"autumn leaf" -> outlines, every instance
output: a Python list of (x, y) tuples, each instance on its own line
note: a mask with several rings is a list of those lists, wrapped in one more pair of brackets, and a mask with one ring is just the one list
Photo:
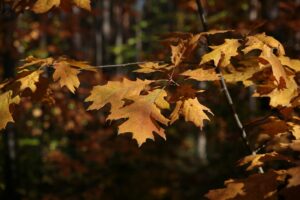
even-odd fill
[(294, 59), (289, 59), (291, 58), (284, 56), (282, 56), (278, 58), (280, 60), (281, 64), (286, 66), (295, 71), (295, 72), (299, 72), (300, 70), (300, 60)]
[(287, 187), (289, 188), (290, 187), (299, 186), (300, 184), (300, 167), (294, 167), (292, 168), (291, 168), (287, 170), (287, 174), (291, 175), (290, 176), (289, 180), (288, 178), (288, 183)]
[(172, 68), (174, 66), (169, 66), (168, 68), (168, 64), (161, 64), (153, 62), (148, 62), (146, 63), (140, 64), (139, 67), (140, 69), (135, 70), (134, 72), (141, 73), (151, 73), (161, 71), (168, 70)]
[(180, 39), (177, 45), (171, 45), (171, 53), (172, 51), (171, 60), (172, 62), (175, 66), (176, 67), (181, 64), (184, 60), (191, 56), (191, 52), (196, 48), (198, 44), (198, 40), (200, 39), (201, 35), (202, 34), (198, 34), (194, 35), (191, 35), (187, 38), (189, 39)]
[(59, 57), (58, 62), (59, 62), (63, 61), (67, 63), (71, 66), (75, 68), (79, 68), (81, 70), (89, 71), (93, 72), (97, 72), (97, 68), (88, 64), (88, 62), (82, 61), (78, 61), (66, 58), (62, 58), (64, 57), (60, 58)]
[(198, 99), (196, 98), (192, 98), (185, 100), (181, 100), (177, 101), (176, 105), (173, 111), (170, 116), (171, 120), (171, 124), (175, 122), (179, 117), (179, 115), (183, 115), (185, 119), (185, 121), (189, 121), (192, 122), (198, 127), (202, 128), (203, 126), (203, 121), (205, 120), (209, 120), (208, 116), (207, 115), (204, 111), (205, 111), (212, 114), (212, 113), (209, 108), (206, 107), (199, 103)]
[(251, 66), (253, 67), (247, 67), (239, 71), (234, 69), (235, 70), (230, 71), (230, 73), (224, 73), (222, 74), (227, 83), (234, 83), (241, 82), (246, 86), (248, 86), (253, 85), (253, 81), (249, 79), (256, 73), (260, 70), (255, 66)]
[(24, 71), (28, 70), (28, 68), (36, 65), (40, 67), (38, 68), (46, 66), (51, 66), (53, 64), (54, 60), (54, 59), (50, 57), (48, 58), (36, 58), (32, 56), (30, 56), (25, 59), (21, 61), (23, 61), (26, 63), (21, 66), (20, 65), (17, 69), (19, 74), (20, 73)]
[(91, 4), (90, 0), (73, 0), (74, 4), (79, 7), (85, 9), (89, 11), (91, 10)]
[(291, 128), (291, 131), (296, 140), (299, 140), (300, 138), (300, 125), (293, 123), (289, 122), (291, 123), (288, 123)]
[(144, 90), (146, 86), (150, 84), (152, 82), (148, 80), (143, 80), (137, 79), (136, 81), (132, 81), (124, 78), (122, 82), (114, 81), (107, 81), (109, 82), (105, 85), (101, 86), (96, 86), (92, 89), (91, 94), (90, 96), (86, 98), (85, 102), (91, 102), (93, 103), (89, 106), (88, 110), (96, 110), (100, 109), (104, 106), (109, 103), (111, 104), (111, 112), (115, 112), (124, 105), (124, 99), (128, 99), (134, 96), (138, 96), (142, 90)]
[(268, 97), (270, 98), (270, 102), (269, 104), (273, 107), (274, 107), (280, 106), (287, 107), (291, 106), (291, 100), (297, 96), (298, 96), (298, 88), (297, 84), (293, 78), (291, 77), (286, 80), (286, 88), (282, 89), (276, 88), (274, 90), (267, 94), (262, 94), (256, 93), (252, 95), (255, 97)]
[(73, 94), (75, 91), (75, 89), (79, 87), (80, 83), (78, 77), (79, 72), (80, 74), (80, 70), (73, 68), (65, 61), (61, 61), (54, 64), (54, 68), (55, 70), (53, 74), (53, 79), (54, 81), (58, 81), (61, 87), (66, 86)]
[(268, 172), (261, 174), (254, 174), (247, 178), (242, 180), (229, 180), (225, 182), (226, 188), (211, 190), (205, 195), (208, 199), (213, 200), (246, 199), (252, 200), (261, 199), (277, 199), (278, 195), (278, 186), (285, 182), (286, 175), (285, 171), (281, 170), (275, 171), (270, 169)]
[(289, 158), (279, 154), (276, 152), (272, 152), (263, 154), (250, 155), (245, 157), (241, 160), (239, 161), (239, 165), (242, 166), (248, 164), (250, 164), (247, 168), (246, 170), (249, 171), (257, 168), (263, 166), (265, 162), (268, 162), (276, 160), (281, 160), (289, 162), (291, 161)]
[(18, 96), (12, 97), (13, 92), (11, 90), (1, 94), (0, 95), (0, 130), (5, 128), (8, 122), (14, 122), (9, 108), (11, 104), (19, 104), (20, 102), (20, 97)]
[(186, 76), (188, 76), (189, 79), (193, 79), (199, 81), (210, 81), (219, 80), (219, 78), (217, 74), (216, 75), (215, 70), (211, 69), (206, 69), (206, 70), (199, 68), (200, 69), (192, 70), (188, 70), (182, 73), (181, 75)]
[(261, 53), (259, 57), (261, 59), (262, 65), (265, 65), (265, 61), (271, 65), (273, 73), (278, 85), (284, 88), (287, 77), (285, 70), (282, 65), (279, 58), (274, 54), (274, 48), (278, 49), (278, 53), (279, 55), (283, 55), (285, 54), (283, 46), (276, 40), (271, 37), (263, 35), (264, 34), (259, 34), (259, 35), (247, 37), (247, 41), (246, 45), (247, 47), (242, 50), (244, 53), (248, 53), (253, 50), (261, 50)]
[(167, 94), (165, 91), (166, 90), (158, 89), (153, 91), (146, 95), (141, 95), (128, 98), (134, 102), (131, 104), (114, 111), (108, 118), (109, 120), (128, 119), (119, 126), (118, 132), (119, 134), (128, 133), (132, 133), (133, 138), (137, 140), (138, 145), (140, 146), (148, 139), (154, 140), (153, 132), (157, 133), (160, 136), (166, 140), (164, 129), (157, 123), (157, 121), (165, 125), (170, 121), (162, 115), (160, 111), (159, 107), (167, 108), (168, 102), (164, 99)]
[(245, 195), (245, 193), (243, 190), (244, 184), (239, 182), (235, 182), (232, 180), (229, 180), (225, 181), (225, 183), (226, 188), (222, 189), (220, 189), (211, 190), (204, 196), (207, 198), (211, 200), (226, 200), (235, 198), (238, 195)]
[(27, 87), (28, 88), (34, 93), (35, 92), (37, 88), (36, 84), (39, 80), (40, 75), (43, 73), (43, 70), (36, 70), (34, 71), (33, 71), (29, 74), (19, 79), (16, 79), (18, 80), (16, 81), (21, 83), (20, 90), (20, 91), (24, 91)]
[(231, 57), (237, 56), (238, 54), (238, 49), (240, 46), (240, 44), (237, 39), (225, 39), (225, 40), (224, 44), (216, 46), (210, 46), (213, 50), (210, 52), (204, 55), (203, 56), (200, 64), (206, 63), (212, 60), (214, 61), (214, 65), (217, 66), (224, 67), (228, 66), (231, 62), (230, 61)]
[(37, 1), (33, 6), (32, 10), (36, 13), (44, 13), (48, 11), (52, 8), (54, 7), (58, 7), (60, 4), (60, 0), (37, 0)]

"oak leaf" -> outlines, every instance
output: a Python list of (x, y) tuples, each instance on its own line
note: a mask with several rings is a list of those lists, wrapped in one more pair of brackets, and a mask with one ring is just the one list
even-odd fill
[(37, 1), (33, 6), (32, 10), (36, 13), (44, 13), (48, 11), (52, 8), (54, 7), (58, 7), (60, 4), (60, 0), (37, 0)]
[(5, 128), (8, 122), (14, 122), (9, 108), (11, 104), (19, 104), (20, 102), (20, 97), (18, 96), (12, 97), (13, 92), (11, 90), (4, 93), (0, 94), (0, 130)]
[(299, 72), (300, 70), (300, 60), (295, 59), (291, 59), (288, 57), (284, 56), (280, 56), (278, 59), (280, 60), (281, 64), (286, 66), (292, 69), (296, 72)]
[(266, 36), (263, 34), (259, 34), (259, 35), (247, 37), (247, 41), (246, 45), (247, 47), (243, 49), (243, 53), (248, 53), (253, 50), (260, 50), (261, 52), (259, 57), (262, 64), (262, 65), (266, 65), (265, 61), (270, 64), (272, 68), (273, 74), (279, 86), (283, 87), (284, 88), (287, 77), (285, 70), (280, 61), (279, 57), (277, 57), (274, 53), (274, 49), (278, 49), (278, 53), (281, 57), (285, 54), (284, 49), (281, 43), (280, 43), (272, 37)]
[(177, 45), (171, 45), (171, 53), (172, 51), (171, 59), (172, 63), (176, 66), (175, 67), (179, 65), (186, 59), (191, 56), (192, 51), (197, 47), (199, 39), (200, 39), (201, 35), (202, 34), (197, 34), (193, 35), (188, 35), (190, 36), (186, 39), (180, 39)]
[(289, 77), (286, 81), (286, 88), (282, 89), (276, 88), (269, 93), (267, 94), (262, 94), (256, 93), (252, 95), (255, 97), (268, 97), (270, 98), (270, 102), (269, 104), (273, 107), (281, 106), (286, 107), (292, 106), (291, 105), (290, 101), (298, 95), (298, 88), (297, 84), (293, 78), (291, 77)]
[(219, 80), (219, 78), (217, 74), (216, 75), (215, 70), (211, 69), (207, 69), (205, 70), (200, 68), (198, 69), (192, 70), (188, 70), (181, 74), (181, 75), (186, 76), (188, 76), (189, 79), (193, 79), (199, 81), (210, 81)]
[(39, 80), (40, 76), (43, 72), (43, 70), (36, 70), (34, 71), (33, 71), (29, 74), (19, 79), (16, 79), (18, 80), (16, 81), (21, 83), (20, 90), (20, 91), (24, 91), (27, 87), (28, 88), (34, 93), (36, 91), (37, 87), (36, 85)]
[(79, 78), (78, 80), (78, 75), (80, 72), (80, 70), (75, 68), (72, 68), (69, 64), (69, 63), (65, 61), (61, 61), (54, 64), (54, 68), (55, 70), (53, 74), (53, 79), (54, 81), (58, 81), (61, 87), (66, 86), (73, 94), (75, 91), (75, 89), (79, 87), (80, 83)]
[(288, 180), (288, 186), (287, 184), (288, 189), (290, 187), (299, 186), (300, 184), (300, 167), (295, 167), (291, 168), (287, 170), (287, 175), (288, 173), (291, 177)]
[(204, 55), (203, 56), (200, 64), (206, 63), (212, 60), (214, 61), (214, 65), (217, 66), (224, 67), (228, 66), (231, 62), (230, 61), (231, 57), (237, 56), (238, 54), (238, 49), (240, 46), (240, 44), (238, 40), (236, 39), (225, 39), (225, 41), (223, 44), (216, 46), (210, 46), (213, 50), (210, 52)]
[(79, 7), (85, 9), (89, 11), (91, 10), (91, 4), (90, 0), (73, 0), (74, 4)]
[(185, 121), (189, 121), (192, 122), (198, 127), (202, 128), (203, 126), (203, 121), (206, 120), (210, 120), (205, 112), (205, 111), (212, 114), (212, 113), (209, 108), (205, 107), (204, 105), (200, 104), (197, 98), (189, 98), (191, 99), (184, 100), (180, 100), (176, 102), (176, 105), (173, 111), (170, 116), (171, 120), (171, 124), (175, 122), (179, 117), (181, 115), (183, 115), (185, 119)]
[(289, 158), (279, 154), (275, 152), (272, 152), (263, 154), (250, 155), (245, 157), (241, 160), (239, 161), (239, 165), (242, 166), (247, 164), (251, 164), (245, 169), (248, 171), (252, 170), (259, 167), (263, 166), (265, 162), (268, 162), (276, 160), (283, 160), (289, 162), (290, 160)]
[(172, 65), (171, 67), (166, 67), (169, 65), (167, 64), (161, 64), (153, 62), (146, 62), (148, 63), (140, 64), (139, 67), (140, 69), (135, 70), (134, 72), (141, 73), (152, 73), (154, 72), (167, 70), (171, 69)]
[(115, 111), (107, 118), (110, 120), (116, 120), (125, 118), (129, 118), (125, 122), (120, 125), (118, 131), (119, 134), (128, 133), (132, 133), (133, 138), (137, 140), (138, 145), (140, 146), (148, 139), (154, 140), (153, 132), (155, 132), (160, 136), (166, 140), (164, 129), (157, 123), (157, 121), (165, 125), (170, 121), (162, 115), (159, 108), (162, 107), (170, 107), (165, 105), (169, 104), (164, 99), (167, 94), (165, 90), (159, 89), (155, 90), (148, 93), (150, 94), (145, 95), (130, 97), (129, 99), (133, 101), (133, 103)]
[(246, 194), (245, 193), (243, 190), (244, 186), (244, 184), (240, 182), (234, 182), (234, 180), (226, 180), (225, 183), (226, 188), (220, 189), (211, 190), (204, 196), (211, 200), (225, 200), (234, 199), (236, 196), (241, 195), (241, 196)]
[(101, 86), (96, 86), (92, 89), (91, 94), (90, 96), (86, 98), (85, 102), (91, 102), (93, 103), (89, 106), (88, 110), (96, 110), (100, 109), (110, 102), (111, 106), (111, 112), (115, 112), (116, 111), (123, 106), (125, 102), (122, 100), (127, 99), (131, 98), (129, 97), (137, 96), (139, 95), (141, 91), (145, 89), (145, 87), (151, 83), (151, 81), (147, 80), (143, 80), (137, 79), (136, 81), (132, 81), (124, 78), (122, 82), (114, 81), (107, 81), (109, 82), (105, 85)]

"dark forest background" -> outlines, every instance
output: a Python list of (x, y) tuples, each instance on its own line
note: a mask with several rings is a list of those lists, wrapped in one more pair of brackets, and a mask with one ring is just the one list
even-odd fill
[[(149, 141), (140, 148), (129, 134), (117, 136), (114, 123), (105, 122), (107, 108), (97, 112), (87, 112), (83, 99), (89, 94), (88, 89), (97, 84), (106, 82), (108, 78), (116, 79), (123, 76), (134, 78), (131, 72), (134, 66), (99, 69), (99, 74), (81, 74), (82, 85), (76, 94), (58, 90), (52, 95), (57, 104), (51, 106), (29, 101), (23, 101), (20, 110), (15, 117), (17, 122), (1, 132), (0, 145), (0, 192), (3, 199), (38, 199), (49, 200), (110, 199), (177, 200), (202, 199), (204, 194), (210, 189), (223, 186), (223, 181), (231, 177), (242, 177), (246, 175), (242, 169), (235, 167), (237, 161), (248, 153), (240, 138), (224, 96), (218, 84), (199, 85), (207, 90), (203, 96), (202, 102), (212, 110), (214, 115), (202, 131), (182, 119), (167, 129), (167, 141), (157, 137), (155, 142)], [(0, 14), (0, 72), (1, 80), (15, 75), (15, 67), (21, 64), (21, 60), (31, 55), (42, 58), (51, 56), (56, 57), (63, 55), (74, 59), (88, 61), (93, 65), (117, 64), (147, 60), (159, 60), (164, 59), (163, 39), (171, 32), (201, 32), (203, 29), (194, 0), (93, 0), (91, 13), (75, 7), (68, 10), (54, 9), (50, 12), (40, 15), (27, 11), (17, 15), (9, 6), (2, 4)], [(238, 1), (230, 0), (202, 0), (209, 29), (235, 29), (245, 34), (265, 32), (282, 42), (291, 58), (300, 58), (300, 0), (242, 0)], [(244, 89), (238, 86), (230, 87), (239, 113), (245, 125), (257, 116), (263, 115), (267, 109), (268, 101), (250, 98), (254, 88)]]

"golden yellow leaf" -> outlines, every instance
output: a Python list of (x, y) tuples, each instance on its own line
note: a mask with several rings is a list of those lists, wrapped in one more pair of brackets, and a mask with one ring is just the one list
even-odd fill
[[(278, 55), (283, 56), (285, 52), (283, 47), (282, 44), (273, 38), (264, 34), (258, 34), (260, 35), (252, 36), (248, 36), (246, 45), (247, 47), (243, 49), (243, 52), (246, 53), (256, 49), (261, 51), (260, 58), (266, 61), (271, 65), (273, 73), (278, 85), (286, 85), (284, 84), (287, 80), (287, 76), (285, 70), (282, 65), (279, 58), (274, 53), (274, 48), (278, 49)], [(266, 64), (264, 63), (261, 65), (263, 66)]]
[(48, 11), (52, 8), (54, 7), (58, 7), (60, 4), (60, 0), (37, 0), (37, 1), (33, 6), (32, 10), (36, 13), (44, 13)]
[(188, 70), (181, 74), (181, 75), (186, 76), (188, 76), (189, 79), (193, 79), (199, 81), (210, 81), (219, 80), (219, 78), (217, 74), (216, 74), (214, 69), (209, 69), (205, 70), (200, 68), (199, 69), (193, 70)]
[(189, 121), (192, 122), (198, 127), (202, 128), (203, 126), (203, 121), (205, 120), (209, 120), (208, 116), (207, 115), (204, 111), (205, 111), (212, 114), (212, 113), (209, 108), (206, 107), (199, 103), (199, 102), (197, 98), (189, 98), (191, 99), (177, 101), (176, 106), (170, 116), (171, 120), (171, 124), (175, 122), (179, 117), (179, 115), (183, 115), (185, 119), (185, 121)]
[(27, 68), (31, 67), (35, 65), (44, 66), (51, 66), (53, 64), (54, 60), (54, 59), (50, 57), (48, 58), (36, 58), (32, 56), (30, 56), (25, 59), (21, 61), (25, 61), (25, 64), (17, 68), (18, 72), (19, 73), (20, 73), (27, 70)]
[(141, 91), (145, 89), (145, 87), (151, 83), (151, 81), (147, 80), (143, 80), (137, 79), (136, 81), (132, 81), (125, 78), (122, 82), (110, 81), (105, 85), (101, 86), (96, 86), (92, 89), (91, 94), (90, 96), (86, 98), (85, 102), (91, 102), (93, 103), (89, 106), (88, 110), (100, 109), (104, 106), (109, 103), (111, 104), (111, 112), (114, 112), (121, 108), (124, 104), (124, 99), (139, 95)]
[(161, 90), (157, 89), (153, 91), (152, 90), (152, 95), (155, 96), (156, 94), (155, 100), (155, 104), (161, 109), (170, 109), (170, 105), (169, 104), (165, 99), (165, 98), (167, 95), (166, 91), (165, 90)]
[(211, 46), (212, 49), (214, 49), (210, 52), (204, 55), (203, 56), (200, 64), (206, 63), (212, 60), (214, 61), (214, 65), (216, 66), (225, 67), (229, 65), (231, 57), (238, 55), (238, 49), (240, 46), (240, 44), (237, 39), (225, 39), (225, 42), (221, 45), (215, 46)]
[(72, 68), (66, 61), (62, 61), (54, 64), (54, 68), (55, 70), (53, 74), (53, 79), (54, 81), (58, 81), (61, 87), (66, 86), (73, 94), (75, 91), (75, 89), (79, 87), (80, 83), (78, 77), (79, 72), (80, 74), (80, 70), (78, 69)]
[(11, 104), (19, 104), (20, 102), (20, 97), (18, 96), (12, 97), (12, 91), (8, 91), (0, 95), (0, 130), (5, 128), (8, 122), (14, 122), (10, 111), (9, 108)]
[(280, 57), (281, 56), (285, 55), (285, 51), (283, 46), (279, 41), (274, 38), (270, 36), (268, 36), (264, 33), (260, 33), (262, 34), (258, 34), (254, 36), (259, 39), (261, 41), (266, 44), (270, 47), (276, 49), (277, 49), (277, 53)]
[(36, 84), (39, 80), (40, 75), (43, 73), (43, 70), (36, 70), (31, 73), (27, 75), (26, 76), (16, 80), (18, 81), (16, 82), (20, 82), (21, 83), (20, 90), (20, 91), (24, 91), (27, 87), (28, 88), (33, 92), (35, 92), (37, 88)]
[[(138, 145), (140, 146), (148, 139), (154, 140), (153, 132), (155, 132), (163, 138), (166, 139), (164, 130), (156, 121), (166, 125), (168, 124), (169, 120), (164, 117), (160, 112), (159, 106), (161, 106), (164, 99), (163, 99), (166, 94), (165, 90), (158, 89), (153, 91), (146, 95), (132, 97), (129, 99), (134, 101), (133, 103), (115, 111), (107, 118), (110, 120), (115, 120), (125, 118), (129, 118), (125, 122), (120, 125), (118, 132), (119, 134), (128, 133), (132, 133), (133, 138), (137, 140)], [(167, 104), (165, 102), (162, 104)]]
[(87, 62), (83, 61), (78, 61), (70, 59), (64, 58), (60, 58), (59, 61), (64, 61), (68, 63), (70, 65), (76, 68), (78, 68), (82, 70), (90, 71), (95, 72), (97, 71), (97, 68), (94, 66), (89, 65)]
[(291, 58), (284, 56), (282, 56), (278, 58), (280, 60), (281, 64), (287, 66), (297, 72), (299, 72), (300, 70), (300, 60), (296, 59), (289, 59)]
[(272, 49), (265, 45), (264, 45), (262, 49), (262, 53), (261, 53), (260, 57), (269, 62), (269, 63), (272, 67), (273, 74), (278, 83), (279, 84), (280, 84), (281, 78), (286, 82), (287, 80), (287, 76), (285, 71), (280, 61), (276, 55), (274, 54)]
[(91, 10), (91, 4), (90, 0), (73, 0), (74, 4), (79, 7), (85, 9), (89, 11)]
[(240, 71), (235, 70), (235, 69), (233, 70), (229, 73), (223, 73), (223, 76), (226, 81), (226, 82), (233, 83), (239, 82), (243, 82), (244, 85), (247, 86), (253, 85), (253, 81), (251, 80), (249, 80), (255, 73), (259, 71), (258, 67), (254, 66), (249, 66), (251, 67), (247, 67)]
[(289, 77), (286, 81), (286, 88), (282, 89), (275, 88), (273, 91), (267, 94), (263, 94), (261, 95), (258, 93), (253, 94), (254, 97), (269, 97), (270, 99), (270, 104), (273, 108), (274, 107), (280, 106), (287, 107), (291, 106), (291, 101), (294, 97), (298, 96), (298, 88), (297, 84), (293, 78), (294, 77)]
[(172, 65), (171, 67), (166, 67), (169, 65), (167, 64), (161, 64), (153, 62), (146, 62), (148, 63), (141, 64), (139, 65), (140, 69), (134, 71), (134, 72), (141, 73), (151, 73), (159, 71), (167, 70), (171, 69)]

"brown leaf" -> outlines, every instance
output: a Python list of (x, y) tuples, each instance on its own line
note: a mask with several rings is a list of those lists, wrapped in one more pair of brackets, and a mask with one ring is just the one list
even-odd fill
[(211, 200), (227, 200), (235, 198), (238, 195), (245, 195), (245, 193), (243, 190), (244, 185), (243, 183), (235, 182), (232, 180), (229, 180), (225, 181), (225, 183), (226, 188), (222, 189), (220, 189), (211, 190), (204, 196), (207, 198)]

